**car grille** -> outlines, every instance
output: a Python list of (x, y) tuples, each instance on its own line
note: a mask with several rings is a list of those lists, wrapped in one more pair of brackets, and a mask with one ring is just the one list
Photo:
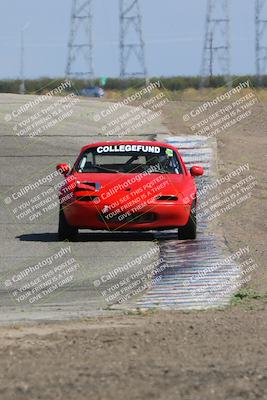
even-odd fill
[(75, 198), (79, 201), (90, 202), (94, 201), (95, 202), (99, 199), (98, 196), (78, 196)]
[(161, 201), (177, 201), (178, 199), (178, 197), (174, 195), (161, 195), (160, 197), (159, 195), (156, 199), (156, 200)]
[(124, 214), (118, 214), (110, 218), (107, 217), (108, 213), (107, 215), (101, 214), (100, 213), (99, 218), (101, 221), (105, 221), (108, 225), (108, 223), (119, 223), (123, 224), (128, 223), (135, 223), (133, 224), (140, 223), (147, 223), (152, 222), (156, 220), (156, 214), (151, 212), (149, 213), (137, 214), (133, 214), (125, 216), (122, 215)]

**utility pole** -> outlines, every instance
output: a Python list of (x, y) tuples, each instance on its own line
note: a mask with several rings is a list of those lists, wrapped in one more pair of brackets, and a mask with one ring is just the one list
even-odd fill
[(137, 76), (147, 78), (147, 71), (145, 63), (145, 48), (142, 30), (142, 21), (140, 12), (139, 1), (137, 0), (120, 0), (120, 17), (119, 15), (120, 23), (120, 76), (121, 78)]
[(255, 34), (256, 39), (255, 43), (256, 61), (257, 86), (262, 86), (262, 77), (267, 71), (267, 28), (267, 13), (266, 0), (255, 0), (255, 24), (256, 36)]
[(21, 94), (25, 94), (26, 90), (25, 85), (24, 66), (25, 51), (24, 40), (24, 33), (27, 28), (29, 24), (28, 23), (24, 25), (20, 32), (20, 80), (19, 93)]
[(92, 27), (92, 0), (72, 0), (70, 35), (68, 45), (68, 54), (66, 70), (66, 76), (86, 80), (90, 81), (93, 77), (93, 50)]
[(215, 75), (222, 75), (226, 83), (229, 83), (230, 71), (230, 42), (229, 38), (230, 22), (228, 6), (228, 0), (207, 0), (207, 10), (206, 19), (205, 34), (202, 58), (201, 73), (201, 86), (204, 87), (210, 85), (212, 81), (212, 77)]

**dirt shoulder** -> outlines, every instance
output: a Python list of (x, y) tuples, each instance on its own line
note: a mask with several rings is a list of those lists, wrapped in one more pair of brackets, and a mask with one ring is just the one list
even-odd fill
[(133, 399), (230, 399), (264, 399), (267, 395), (267, 383), (266, 352), (267, 338), (266, 303), (255, 301), (249, 305), (235, 306), (223, 311), (179, 312), (160, 312), (137, 315), (79, 321), (62, 324), (46, 324), (8, 328), (0, 328), (0, 348), (1, 398), (6, 400), (21, 399)]
[[(266, 270), (267, 248), (266, 244), (267, 230), (266, 216), (267, 212), (267, 179), (265, 168), (267, 161), (267, 120), (266, 103), (262, 102), (259, 107), (253, 110), (253, 114), (250, 118), (235, 125), (216, 137), (218, 149), (218, 173), (220, 178), (237, 169), (240, 165), (249, 164), (249, 170), (248, 174), (255, 176), (257, 182), (253, 190), (251, 198), (223, 214), (216, 223), (220, 225), (224, 234), (225, 239), (230, 250), (233, 253), (241, 247), (249, 245), (251, 254), (256, 261), (258, 266), (252, 275), (252, 279), (247, 286), (252, 289), (262, 294), (266, 293), (267, 289), (267, 277)], [(173, 135), (193, 134), (189, 125), (183, 122), (183, 114), (189, 114), (191, 110), (204, 102), (175, 101), (168, 104), (164, 113), (164, 121), (167, 127)]]

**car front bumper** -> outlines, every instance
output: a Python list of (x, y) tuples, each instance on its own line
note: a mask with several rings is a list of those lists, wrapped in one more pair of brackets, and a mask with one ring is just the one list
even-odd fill
[(123, 212), (110, 211), (108, 212), (103, 208), (108, 206), (107, 205), (99, 203), (80, 201), (76, 200), (63, 206), (64, 213), (68, 223), (72, 226), (79, 227), (77, 228), (104, 230), (146, 230), (169, 229), (183, 226), (188, 222), (191, 206), (175, 202), (163, 202), (142, 206), (144, 205), (136, 205), (134, 209)]

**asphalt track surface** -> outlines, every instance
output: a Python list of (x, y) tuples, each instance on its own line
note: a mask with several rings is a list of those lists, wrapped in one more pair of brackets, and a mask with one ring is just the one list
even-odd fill
[[(111, 270), (128, 262), (145, 253), (153, 246), (153, 235), (148, 233), (91, 233), (87, 231), (81, 233), (78, 242), (69, 244), (59, 243), (57, 237), (58, 206), (33, 221), (26, 217), (15, 215), (14, 210), (50, 188), (56, 181), (43, 183), (40, 191), (32, 190), (20, 199), (9, 204), (7, 199), (27, 185), (47, 176), (55, 171), (55, 166), (60, 162), (74, 162), (81, 147), (89, 143), (101, 140), (112, 140), (112, 138), (99, 133), (103, 124), (102, 120), (97, 122), (94, 117), (101, 110), (108, 108), (109, 103), (96, 100), (81, 100), (74, 106), (72, 115), (37, 137), (31, 138), (25, 135), (19, 138), (16, 134), (17, 120), (22, 121), (36, 114), (37, 107), (23, 113), (20, 118), (8, 120), (13, 110), (17, 110), (35, 97), (4, 94), (0, 96), (1, 111), (0, 122), (1, 146), (0, 150), (1, 168), (1, 204), (0, 219), (1, 227), (0, 236), (1, 254), (0, 321), (74, 318), (99, 314), (107, 307), (107, 303), (100, 292), (92, 284), (95, 279)], [(31, 274), (10, 286), (7, 283), (14, 274), (18, 275), (22, 271), (58, 253), (62, 247), (70, 246), (73, 257), (79, 265), (71, 283), (48, 295), (41, 301), (36, 300), (33, 304), (28, 304), (27, 299), (21, 300), (13, 293), (39, 275), (40, 271), (36, 275)], [(144, 140), (154, 138), (156, 133), (165, 130), (158, 117), (148, 124), (144, 124), (141, 129), (134, 132), (134, 136)], [(39, 107), (43, 109), (54, 101), (47, 100)], [(122, 113), (132, 108), (125, 106), (119, 111)], [(57, 182), (63, 181), (58, 177)], [(127, 139), (134, 138), (128, 135)], [(49, 269), (49, 263), (45, 268)]]
[[(211, 249), (215, 262), (226, 256), (224, 245), (219, 237), (207, 235), (205, 221), (200, 222), (200, 236), (197, 242), (178, 242), (174, 233), (89, 232), (85, 231), (80, 234), (77, 242), (67, 243), (57, 242), (57, 234), (58, 207), (52, 206), (54, 197), (53, 185), (60, 182), (61, 177), (56, 177), (50, 182), (46, 180), (39, 186), (24, 193), (25, 187), (51, 175), (59, 162), (73, 162), (82, 146), (95, 141), (114, 139), (103, 134), (103, 120), (98, 121), (100, 111), (108, 107), (109, 103), (96, 100), (81, 100), (73, 108), (72, 115), (48, 129), (41, 135), (35, 138), (17, 136), (19, 118), (12, 118), (12, 110), (16, 110), (34, 96), (1, 95), (0, 131), (1, 135), (1, 210), (0, 214), (1, 232), (0, 319), (1, 323), (19, 320), (56, 320), (103, 314), (107, 312), (116, 312), (116, 309), (137, 307), (146, 308), (159, 306), (163, 308), (199, 308), (222, 305), (228, 302), (232, 291), (210, 304), (202, 297), (200, 301), (192, 291), (192, 287), (185, 286), (182, 279), (187, 281), (208, 265)], [(143, 290), (140, 295), (118, 306), (112, 306), (113, 301), (107, 295), (114, 295), (118, 287), (124, 286), (123, 280), (129, 274), (115, 273), (116, 269), (131, 264), (131, 274), (137, 274), (141, 267), (151, 271), (151, 265), (158, 265), (161, 253), (169, 265), (160, 278), (149, 290)], [(165, 139), (169, 136), (158, 117), (144, 125), (131, 136), (127, 135), (126, 139), (136, 138), (143, 139)], [(47, 282), (45, 295), (41, 298), (36, 297), (30, 302), (27, 296), (29, 285), (41, 284)], [(28, 215), (27, 210), (48, 196), (52, 197), (51, 203), (44, 204), (42, 216), (38, 215), (38, 207)], [(55, 290), (50, 272), (56, 266), (58, 275), (63, 261), (67, 266), (62, 274), (57, 276), (59, 284)], [(220, 281), (223, 277), (224, 270), (205, 278), (220, 290)], [(203, 158), (198, 159), (209, 163), (209, 167), (213, 166), (210, 154), (211, 147), (207, 146)], [(20, 122), (37, 113), (35, 109), (23, 113)], [(188, 152), (186, 145), (192, 146), (195, 140), (186, 139), (185, 156)], [(105, 278), (106, 285), (102, 284), (101, 277), (110, 277), (110, 282)], [(119, 113), (127, 112), (132, 107), (124, 107)], [(232, 270), (233, 265), (229, 265), (227, 270)], [(47, 107), (51, 103), (47, 100)]]

